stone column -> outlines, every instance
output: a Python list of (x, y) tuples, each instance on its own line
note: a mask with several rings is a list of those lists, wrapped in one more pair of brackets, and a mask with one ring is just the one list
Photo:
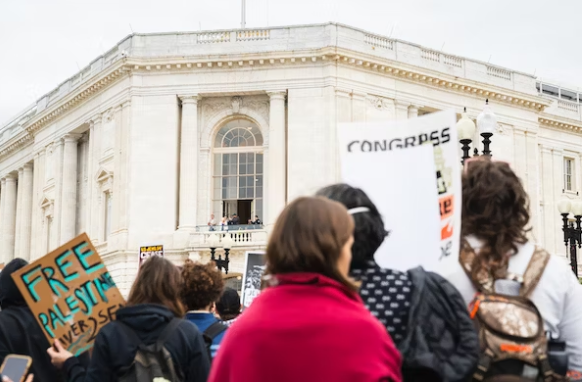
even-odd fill
[(542, 173), (544, 178), (551, 178), (550, 182), (543, 182), (542, 187), (543, 198), (542, 196), (544, 217), (541, 221), (542, 224), (541, 233), (544, 233), (543, 245), (549, 252), (553, 252), (555, 247), (555, 229), (554, 227), (559, 225), (557, 221), (560, 217), (555, 204), (553, 191), (555, 187), (552, 181), (553, 169), (553, 161), (551, 148), (542, 145), (541, 152), (541, 160), (540, 160), (543, 172)]
[(61, 229), (62, 207), (63, 203), (62, 194), (63, 168), (63, 139), (57, 139), (54, 143), (51, 162), (53, 167), (52, 172), (54, 176), (55, 188), (54, 209), (54, 213), (49, 243), (53, 248), (58, 247), (61, 243)]
[(32, 188), (31, 211), (31, 230), (30, 235), (31, 239), (35, 239), (35, 242), (30, 241), (30, 256), (29, 260), (35, 259), (37, 254), (37, 249), (38, 239), (40, 239), (37, 234), (38, 229), (38, 225), (40, 221), (38, 214), (39, 190), (39, 186), (40, 152), (36, 152), (34, 156), (33, 165)]
[(31, 163), (26, 163), (23, 168), (23, 174), (21, 186), (22, 195), (21, 202), (22, 207), (20, 213), (21, 218), (20, 221), (20, 257), (26, 260), (31, 260), (31, 236), (32, 214), (33, 186), (33, 169)]
[(539, 205), (540, 203), (538, 191), (538, 183), (539, 173), (537, 163), (537, 132), (527, 131), (526, 134), (526, 165), (527, 183), (525, 187), (529, 195), (530, 201), (530, 209), (531, 219), (530, 224), (533, 228), (532, 235), (537, 244), (540, 244), (541, 239), (539, 237), (540, 230), (538, 225)]
[(36, 195), (33, 200), (33, 218), (34, 222), (31, 243), (32, 257), (37, 258), (44, 255), (47, 247), (43, 247), (43, 241), (36, 241), (46, 236), (43, 230), (43, 224), (44, 220), (43, 211), (39, 205), (44, 194), (44, 189), (46, 181), (46, 148), (39, 150), (38, 165), (35, 161), (34, 169), (33, 171), (35, 176), (36, 184), (35, 188), (36, 192)]
[(410, 105), (408, 108), (408, 119), (419, 117), (418, 116), (419, 107), (415, 105)]
[(558, 212), (557, 205), (559, 201), (563, 198), (564, 178), (564, 155), (562, 149), (557, 148), (553, 148), (552, 153), (552, 166), (553, 168), (552, 179), (547, 181), (553, 186), (554, 197), (553, 208), (554, 215), (547, 219), (553, 224), (553, 228), (555, 235), (555, 243), (553, 248), (549, 243), (549, 247), (548, 251), (560, 255), (566, 256), (567, 260), (569, 260), (569, 254), (566, 250), (562, 228), (562, 223), (560, 213)]
[(287, 154), (286, 145), (285, 120), (285, 91), (279, 91), (277, 92), (267, 92), (270, 98), (269, 137), (269, 163), (268, 186), (267, 201), (263, 201), (269, 205), (268, 213), (270, 215), (265, 219), (268, 226), (273, 225), (286, 203), (286, 158)]
[(96, 179), (99, 168), (99, 161), (101, 157), (101, 146), (100, 146), (102, 119), (102, 115), (98, 115), (92, 118), (92, 122), (90, 130), (90, 148), (91, 156), (89, 174), (89, 200), (90, 202), (88, 211), (90, 215), (89, 234), (91, 241), (95, 244), (97, 244), (100, 237), (99, 230), (99, 223), (100, 217), (99, 213), (100, 203), (100, 193)]
[[(121, 153), (122, 151), (120, 172), (119, 176), (121, 177), (121, 190), (118, 197), (120, 200), (120, 222), (119, 227), (121, 232), (127, 232), (129, 224), (129, 181), (129, 165), (130, 159), (129, 155), (131, 147), (130, 134), (130, 111), (131, 101), (127, 100), (121, 104)], [(127, 245), (125, 242), (126, 240), (124, 237), (122, 246), (126, 249)]]
[(330, 161), (335, 171), (334, 177), (335, 181), (341, 180), (341, 174), (340, 159), (338, 143), (338, 125), (344, 123), (349, 123), (352, 121), (350, 91), (343, 89), (337, 89), (335, 90), (336, 102), (336, 123), (332, 132), (331, 151), (330, 150), (331, 156)]
[(60, 237), (60, 245), (74, 238), (76, 234), (76, 216), (77, 194), (77, 146), (80, 135), (66, 134), (64, 140), (62, 182), (61, 232)]
[(403, 120), (408, 118), (409, 114), (409, 110), (410, 102), (401, 100), (396, 100), (394, 101), (395, 105), (395, 116), (396, 120)]
[(21, 216), (22, 205), (23, 187), (22, 183), (23, 179), (23, 168), (19, 168), (18, 171), (17, 194), (16, 197), (16, 210), (15, 229), (14, 252), (14, 258), (21, 258), (20, 248), (21, 244), (20, 242), (21, 232), (21, 222), (22, 214)]
[(180, 176), (179, 203), (179, 230), (184, 231), (192, 231), (196, 226), (197, 215), (198, 173), (198, 160), (199, 152), (198, 129), (198, 97), (194, 95), (192, 96), (181, 96), (182, 104), (182, 114), (180, 144)]
[(14, 259), (15, 253), (14, 254), (15, 238), (16, 208), (16, 178), (10, 174), (5, 177), (5, 183), (4, 187), (5, 191), (4, 211), (2, 215), (3, 221), (3, 254), (2, 256), (5, 264)]
[(352, 122), (366, 122), (366, 93), (352, 92)]
[[(4, 252), (5, 248), (4, 247), (4, 230), (5, 216), (4, 218), (5, 211), (6, 183), (5, 177), (0, 180), (0, 252)], [(0, 255), (0, 262), (4, 261), (3, 255)]]

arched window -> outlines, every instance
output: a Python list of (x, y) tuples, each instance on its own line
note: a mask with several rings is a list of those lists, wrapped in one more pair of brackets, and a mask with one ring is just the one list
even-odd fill
[(241, 225), (248, 224), (249, 220), (254, 221), (256, 215), (263, 221), (263, 140), (260, 130), (256, 124), (246, 119), (238, 119), (230, 121), (220, 128), (215, 138), (213, 152), (213, 212), (215, 216), (231, 218), (236, 213), (239, 217)]

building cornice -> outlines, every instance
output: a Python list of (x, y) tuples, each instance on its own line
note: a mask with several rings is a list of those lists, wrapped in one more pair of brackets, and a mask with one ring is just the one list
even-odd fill
[(252, 53), (227, 57), (210, 58), (206, 56), (200, 58), (168, 57), (154, 59), (135, 57), (127, 57), (120, 60), (101, 74), (94, 76), (78, 87), (68, 95), (60, 99), (23, 124), (26, 134), (19, 134), (0, 150), (0, 158), (24, 146), (31, 141), (39, 130), (61, 116), (76, 108), (80, 104), (103, 90), (122, 78), (127, 74), (138, 73), (190, 72), (200, 70), (223, 70), (236, 68), (247, 69), (259, 67), (313, 65), (325, 63), (355, 67), (361, 70), (373, 72), (404, 81), (422, 84), (427, 86), (473, 97), (488, 98), (492, 101), (538, 112), (543, 112), (550, 102), (539, 96), (523, 93), (483, 83), (472, 81), (419, 67), (414, 67), (401, 62), (363, 54), (336, 47), (328, 47), (323, 49), (299, 52)]
[(577, 134), (582, 135), (582, 126), (575, 124), (557, 120), (547, 117), (539, 117), (538, 121), (541, 126), (559, 130)]

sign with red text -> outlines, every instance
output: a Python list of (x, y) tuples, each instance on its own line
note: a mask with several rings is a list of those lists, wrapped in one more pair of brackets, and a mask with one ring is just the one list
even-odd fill
[(461, 227), (461, 169), (454, 111), (443, 111), (408, 120), (367, 123), (347, 123), (339, 125), (339, 139), (342, 175), (343, 181), (366, 192), (379, 210), (385, 223), (385, 229), (390, 233), (374, 256), (377, 262), (384, 267), (403, 271), (421, 265), (427, 270), (438, 272), (445, 276), (458, 259)]
[(43, 257), (20, 269), (11, 275), (51, 345), (54, 339), (58, 339), (64, 348), (76, 356), (92, 348), (95, 338), (102, 327), (116, 318), (114, 313), (126, 303), (98, 254), (86, 234), (82, 234)]

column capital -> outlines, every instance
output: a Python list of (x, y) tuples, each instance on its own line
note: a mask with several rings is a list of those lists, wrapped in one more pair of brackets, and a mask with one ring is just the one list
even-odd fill
[(178, 95), (178, 96), (182, 103), (182, 105), (189, 104), (197, 104), (200, 98), (198, 94), (193, 94), (191, 95)]
[(396, 107), (401, 108), (408, 108), (413, 105), (411, 103), (411, 102), (405, 100), (395, 99), (394, 98), (394, 103)]
[(100, 113), (98, 113), (98, 114), (90, 118), (88, 122), (90, 124), (99, 124), (102, 122), (103, 118), (102, 114)]
[(364, 101), (366, 99), (367, 95), (368, 94), (364, 92), (352, 91), (351, 94), (353, 99), (360, 100)]
[(33, 165), (30, 161), (29, 163), (24, 164), (23, 169), (25, 171), (32, 171)]
[(0, 179), (0, 183), (1, 185), (5, 185), (6, 184), (6, 180), (4, 176), (3, 178)]
[(62, 138), (64, 143), (69, 142), (77, 142), (82, 136), (81, 134), (77, 134), (67, 133), (69, 134), (65, 134)]
[(349, 98), (351, 93), (351, 90), (344, 88), (336, 87), (335, 90), (335, 94), (338, 96)]
[(121, 108), (124, 109), (122, 108), (127, 108), (131, 106), (131, 99), (130, 99), (123, 101), (121, 104)]
[(277, 91), (266, 91), (266, 93), (270, 98), (270, 100), (276, 100), (281, 99), (279, 100), (284, 100), (287, 93), (287, 91), (279, 90)]
[(16, 181), (16, 177), (11, 174), (8, 174), (4, 176), (4, 182), (7, 183), (15, 183)]

